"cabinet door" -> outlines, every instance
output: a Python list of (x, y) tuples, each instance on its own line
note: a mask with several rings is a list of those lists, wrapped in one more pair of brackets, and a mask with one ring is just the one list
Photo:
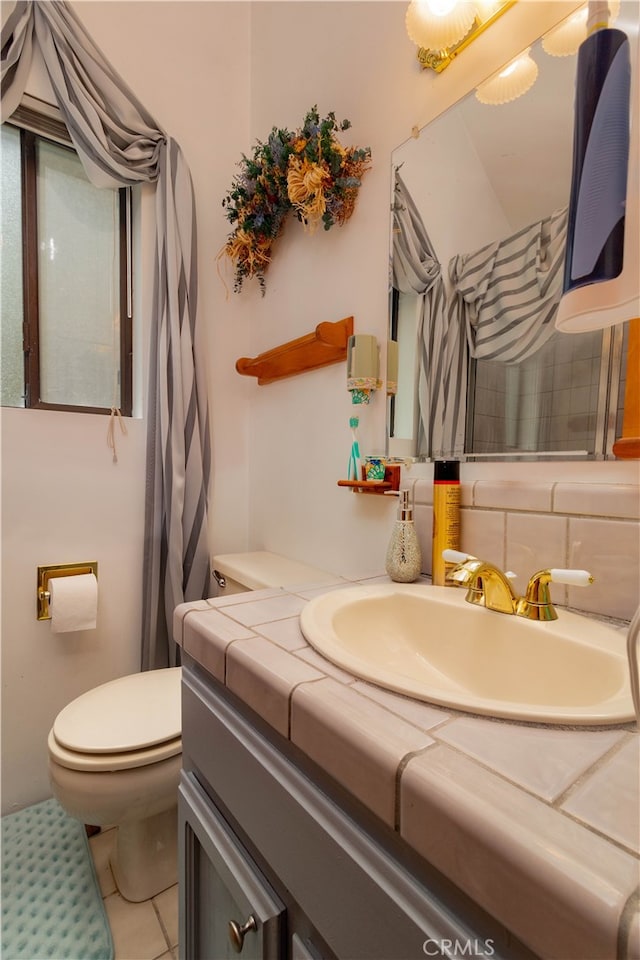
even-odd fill
[(291, 960), (323, 960), (322, 955), (316, 949), (314, 945), (311, 941), (302, 939), (297, 933), (293, 933), (291, 940)]
[(180, 887), (180, 955), (183, 960), (231, 960), (239, 957), (243, 960), (277, 960), (283, 953), (284, 906), (212, 802), (192, 775), (183, 772), (179, 792)]

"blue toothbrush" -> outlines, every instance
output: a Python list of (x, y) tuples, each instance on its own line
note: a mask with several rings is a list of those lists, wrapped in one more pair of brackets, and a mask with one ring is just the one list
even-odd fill
[(359, 445), (357, 435), (357, 430), (359, 423), (359, 417), (352, 416), (349, 421), (349, 425), (352, 433), (352, 442), (348, 473), (348, 480), (360, 480), (359, 472), (360, 456)]

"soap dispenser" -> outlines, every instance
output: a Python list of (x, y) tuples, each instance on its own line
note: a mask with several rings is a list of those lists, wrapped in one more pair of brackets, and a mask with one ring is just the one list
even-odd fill
[(409, 501), (409, 490), (403, 488), (400, 492), (398, 514), (386, 555), (386, 572), (393, 581), (406, 583), (415, 581), (421, 574), (421, 552), (413, 518), (413, 508)]

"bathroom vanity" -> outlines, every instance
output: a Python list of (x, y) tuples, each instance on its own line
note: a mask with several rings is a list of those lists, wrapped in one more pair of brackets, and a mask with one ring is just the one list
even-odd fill
[(423, 945), (432, 939), (432, 956), (440, 956), (440, 941), (473, 942), (475, 956), (492, 956), (496, 936), (492, 926), (473, 917), (474, 911), (432, 871), (409, 864), (407, 856), (372, 826), (367, 831), (344, 797), (344, 806), (322, 780), (304, 771), (305, 763), (283, 751), (189, 665), (184, 672), (184, 714), (189, 745), (180, 791), (182, 835), (186, 868), (183, 891), (186, 923), (181, 936), (185, 957), (216, 960), (235, 955), (229, 944), (242, 945), (242, 957), (338, 957), (388, 960), (424, 956)]
[(628, 960), (639, 955), (637, 737), (631, 726), (601, 729), (555, 729), (483, 719), (401, 697), (360, 681), (332, 665), (308, 646), (300, 630), (299, 615), (307, 600), (328, 589), (311, 585), (308, 589), (268, 590), (182, 605), (176, 612), (173, 633), (183, 652), (183, 769), (179, 797), (181, 956), (190, 960), (231, 957), (338, 958), (382, 960), (431, 956)]

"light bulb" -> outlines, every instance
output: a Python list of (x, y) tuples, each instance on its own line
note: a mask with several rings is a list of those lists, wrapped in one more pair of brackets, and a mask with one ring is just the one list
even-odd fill
[(558, 57), (570, 56), (576, 53), (580, 45), (586, 37), (587, 27), (586, 28), (588, 11), (585, 5), (542, 38), (542, 47), (547, 54)]
[(406, 12), (406, 27), (410, 39), (419, 46), (431, 50), (441, 50), (450, 47), (463, 39), (474, 23), (477, 13), (475, 3), (462, 0), (412, 0)]
[(505, 66), (476, 89), (476, 97), (482, 104), (500, 105), (516, 99), (528, 91), (534, 84), (538, 74), (538, 66), (531, 57), (529, 48)]
[(505, 78), (509, 76), (513, 73), (518, 69), (518, 62), (516, 61), (509, 65), (497, 75), (501, 78)]
[(426, 6), (433, 15), (439, 17), (446, 16), (455, 8), (457, 0), (423, 0), (424, 5)]
[[(573, 55), (577, 52), (580, 45), (586, 38), (587, 32), (588, 7), (585, 5), (552, 29), (547, 35), (542, 38), (542, 47), (547, 54), (558, 57), (564, 57)], [(613, 24), (619, 15), (620, 9), (620, 0), (609, 0), (609, 25)]]

